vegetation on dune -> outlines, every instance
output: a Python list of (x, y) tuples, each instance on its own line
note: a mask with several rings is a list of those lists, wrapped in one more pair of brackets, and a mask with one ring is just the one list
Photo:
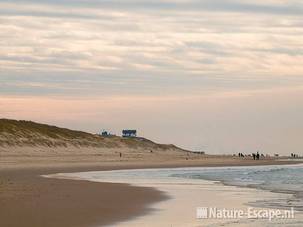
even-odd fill
[(0, 119), (0, 133), (9, 133), (18, 135), (22, 134), (23, 135), (40, 134), (48, 137), (56, 139), (61, 138), (71, 139), (80, 138), (85, 138), (89, 139), (96, 138), (91, 134), (87, 133), (58, 127), (45, 124), (41, 124), (30, 121), (26, 121), (22, 120), (19, 121), (15, 120), (4, 119)]
[(127, 147), (135, 149), (159, 149), (163, 150), (172, 149), (179, 149), (173, 145), (166, 145), (158, 144), (144, 138), (124, 138), (117, 136), (107, 136), (105, 137), (85, 132), (72, 130), (44, 124), (36, 123), (36, 122), (20, 120), (0, 119), (0, 147), (15, 146), (34, 146), (57, 147), (67, 147), (71, 146), (78, 147), (99, 147), (110, 148)]

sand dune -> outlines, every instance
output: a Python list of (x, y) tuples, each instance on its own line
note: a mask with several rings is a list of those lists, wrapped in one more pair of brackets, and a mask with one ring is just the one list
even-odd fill
[(118, 136), (102, 136), (85, 132), (72, 130), (49, 125), (36, 123), (31, 121), (21, 121), (5, 119), (0, 119), (0, 147), (27, 147), (38, 148), (37, 150), (42, 147), (53, 148), (95, 148), (110, 148), (149, 149), (154, 149), (169, 150), (167, 149), (183, 150), (173, 145), (158, 144), (147, 139), (138, 137), (129, 138), (125, 138)]

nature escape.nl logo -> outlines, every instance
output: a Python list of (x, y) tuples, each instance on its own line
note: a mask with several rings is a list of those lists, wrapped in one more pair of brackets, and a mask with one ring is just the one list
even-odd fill
[(266, 219), (270, 221), (274, 219), (294, 219), (295, 215), (294, 213), (294, 209), (292, 207), (290, 210), (270, 209), (257, 209), (250, 207), (246, 209), (228, 209), (224, 208), (208, 207), (199, 207), (198, 206), (196, 216), (197, 214), (197, 219), (244, 219), (242, 218), (251, 219)]

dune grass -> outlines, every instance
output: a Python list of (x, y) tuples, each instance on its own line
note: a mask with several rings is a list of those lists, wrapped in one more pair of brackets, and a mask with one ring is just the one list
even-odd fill
[(0, 146), (34, 146), (57, 147), (65, 147), (72, 146), (80, 148), (83, 147), (98, 147), (113, 148), (126, 147), (134, 149), (159, 149), (163, 150), (174, 149), (180, 149), (172, 145), (166, 145), (154, 143), (154, 142), (144, 138), (124, 138), (117, 136), (102, 136), (85, 132), (68, 129), (50, 125), (37, 123), (32, 121), (4, 119), (0, 119)]

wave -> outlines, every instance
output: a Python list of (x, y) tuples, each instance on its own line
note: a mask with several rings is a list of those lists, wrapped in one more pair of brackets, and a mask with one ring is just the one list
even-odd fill
[(298, 210), (302, 210), (303, 198), (303, 166), (262, 166), (260, 167), (236, 167), (212, 169), (201, 169), (193, 171), (186, 171), (182, 173), (176, 173), (171, 175), (171, 177), (177, 177), (193, 179), (199, 180), (200, 179), (209, 180), (217, 182), (221, 182), (222, 184), (235, 186), (242, 187), (246, 187), (270, 191), (278, 193), (286, 193), (292, 195), (290, 199), (282, 204), (281, 201), (275, 202), (271, 201), (267, 203), (267, 207), (270, 204), (279, 204), (284, 207), (293, 206), (297, 208)]

